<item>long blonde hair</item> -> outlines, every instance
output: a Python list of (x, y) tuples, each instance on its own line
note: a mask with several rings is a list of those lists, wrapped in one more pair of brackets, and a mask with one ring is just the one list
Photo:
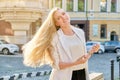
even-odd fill
[(45, 64), (53, 64), (54, 62), (54, 60), (52, 56), (52, 52), (53, 48), (51, 42), (55, 33), (56, 33), (57, 29), (57, 26), (56, 28), (55, 23), (53, 17), (54, 13), (60, 8), (53, 8), (48, 15), (48, 17), (47, 18), (39, 29), (34, 36), (31, 41), (30, 41), (26, 44), (23, 46), (23, 56), (24, 60), (23, 63), (27, 66), (35, 67)]

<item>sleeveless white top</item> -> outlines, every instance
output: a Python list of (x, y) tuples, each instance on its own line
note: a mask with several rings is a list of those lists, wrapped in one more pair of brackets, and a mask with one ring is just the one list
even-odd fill
[[(80, 50), (84, 50), (84, 46), (83, 43), (75, 33), (74, 35), (68, 36), (69, 35), (64, 35), (64, 42), (67, 48), (69, 49), (71, 57), (72, 57), (72, 61), (74, 62), (75, 61), (79, 58), (83, 56), (85, 53), (82, 53), (84, 52)], [(77, 70), (85, 68), (84, 64), (81, 64), (74, 66), (74, 70)], [(78, 66), (79, 66), (79, 67), (78, 68)]]

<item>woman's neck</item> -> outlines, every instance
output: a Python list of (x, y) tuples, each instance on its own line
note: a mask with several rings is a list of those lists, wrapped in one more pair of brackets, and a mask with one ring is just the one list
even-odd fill
[(67, 35), (73, 35), (74, 33), (74, 32), (70, 26), (69, 27), (65, 27), (61, 28), (64, 34)]

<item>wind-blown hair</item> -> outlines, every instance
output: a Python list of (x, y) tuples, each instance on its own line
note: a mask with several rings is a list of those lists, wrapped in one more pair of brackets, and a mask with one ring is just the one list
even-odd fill
[(26, 44), (22, 47), (23, 51), (23, 56), (24, 60), (23, 63), (27, 66), (36, 67), (40, 66), (44, 64), (53, 64), (54, 62), (54, 60), (52, 56), (52, 50), (54, 49), (51, 43), (52, 40), (54, 35), (57, 31), (57, 27), (55, 26), (55, 22), (53, 18), (54, 13), (60, 8), (53, 8), (48, 15), (47, 19), (46, 19), (39, 29), (31, 40)]

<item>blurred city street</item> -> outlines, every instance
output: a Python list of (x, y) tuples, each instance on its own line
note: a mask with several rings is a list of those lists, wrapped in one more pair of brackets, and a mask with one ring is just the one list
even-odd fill
[[(49, 80), (49, 76), (51, 69), (51, 67), (47, 65), (35, 68), (27, 67), (23, 64), (23, 56), (22, 58), (23, 45), (27, 43), (29, 41), (34, 41), (35, 44), (39, 45), (38, 42), (43, 43), (44, 39), (46, 44), (48, 39), (48, 43), (47, 48), (43, 50), (46, 50), (51, 49), (51, 41), (53, 36), (52, 33), (57, 33), (54, 31), (57, 31), (59, 26), (62, 29), (55, 20), (60, 20), (60, 21), (65, 23), (64, 26), (62, 25), (63, 28), (73, 26), (80, 29), (84, 31), (84, 34), (86, 42), (86, 50), (89, 51), (95, 44), (99, 44), (100, 46), (99, 50), (95, 53), (99, 53), (100, 54), (95, 54), (88, 60), (89, 73), (97, 72), (95, 73), (103, 73), (104, 77), (104, 80), (111, 80), (111, 60), (114, 60), (114, 80), (118, 80), (120, 76), (119, 67), (120, 64), (116, 61), (117, 53), (120, 53), (120, 5), (120, 0), (0, 0), (0, 52), (4, 53), (0, 55), (0, 80), (4, 80), (3, 77), (7, 78), (11, 77), (12, 78), (8, 80), (14, 80), (15, 76), (14, 74), (19, 75), (15, 80)], [(60, 19), (55, 19), (54, 14), (59, 10), (63, 11), (62, 15), (58, 17), (60, 17)], [(48, 16), (49, 12), (56, 7), (60, 8), (55, 11), (51, 17)], [(36, 40), (33, 40), (32, 40), (36, 33), (38, 31), (43, 33), (39, 35), (38, 39), (34, 38)], [(76, 35), (76, 34), (72, 28), (68, 29), (73, 32), (72, 33)], [(70, 18), (66, 18), (64, 17), (68, 14)], [(43, 48), (37, 46), (38, 50)], [(34, 50), (34, 49), (29, 48), (25, 51), (29, 51), (29, 49)], [(110, 53), (109, 51), (116, 52), (114, 53)], [(82, 44), (82, 40), (78, 41)], [(66, 20), (63, 20), (61, 16), (64, 16), (62, 17)], [(67, 31), (69, 31), (67, 29), (62, 32)], [(68, 25), (68, 22), (70, 22), (70, 25)], [(39, 39), (41, 41), (35, 41)], [(75, 40), (73, 43), (76, 42)], [(46, 36), (51, 36), (49, 37)], [(44, 71), (49, 71), (47, 72)], [(9, 79), (4, 79), (7, 80)]]
[[(11, 75), (15, 74), (28, 73), (33, 72), (37, 72), (47, 70), (51, 70), (51, 68), (50, 67), (46, 65), (47, 66), (38, 67), (40, 68), (32, 68), (24, 66), (22, 62), (23, 60), (22, 55), (18, 54), (20, 55), (2, 55), (1, 53), (0, 58), (0, 77), (3, 76)], [(115, 64), (114, 67), (114, 73), (115, 71), (114, 75), (116, 80), (119, 76), (119, 69), (118, 62), (116, 62), (116, 53), (105, 53), (103, 54), (94, 54), (89, 61), (89, 71), (90, 73), (95, 72), (99, 72), (104, 74), (104, 76), (105, 80), (110, 80), (111, 76), (111, 63), (110, 61), (111, 59), (115, 60), (114, 63)], [(33, 77), (21, 78), (17, 80), (48, 80), (49, 76), (50, 75), (45, 75), (47, 76), (41, 76)]]

